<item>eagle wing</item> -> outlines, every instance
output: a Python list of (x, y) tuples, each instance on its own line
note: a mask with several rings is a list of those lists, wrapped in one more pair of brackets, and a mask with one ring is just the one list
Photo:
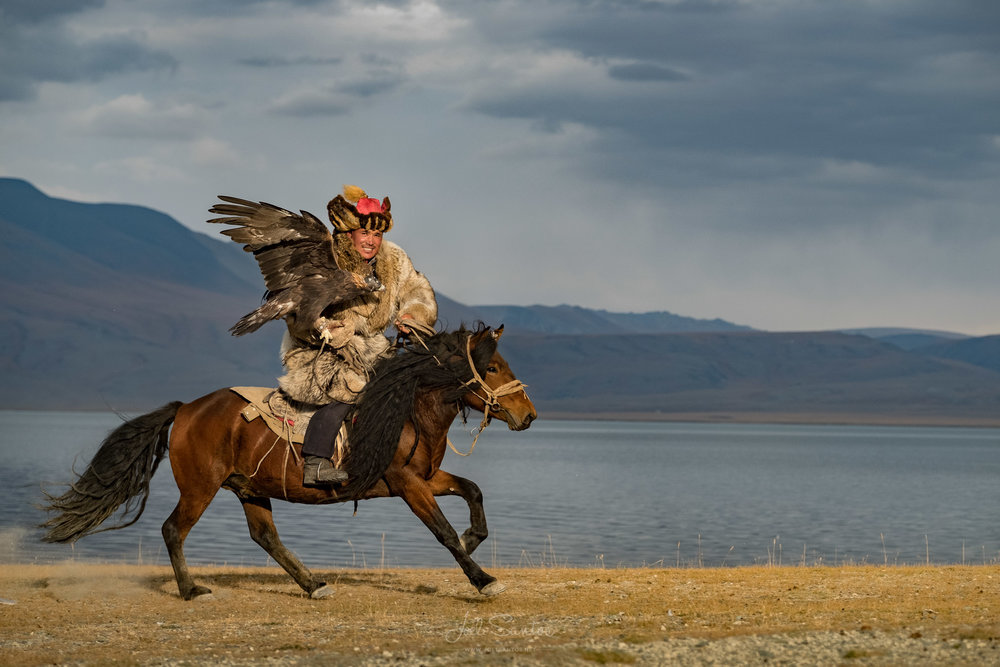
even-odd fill
[(362, 294), (379, 290), (383, 286), (369, 269), (368, 275), (358, 275), (340, 268), (334, 252), (333, 238), (327, 227), (315, 216), (305, 211), (296, 214), (271, 204), (220, 195), (219, 199), (225, 202), (211, 207), (210, 212), (221, 216), (207, 222), (235, 226), (220, 232), (244, 246), (244, 250), (253, 253), (263, 276), (268, 293), (264, 304), (240, 320), (231, 330), (235, 336), (254, 331), (269, 320), (292, 317), (301, 326), (309, 327), (328, 306), (351, 300)]

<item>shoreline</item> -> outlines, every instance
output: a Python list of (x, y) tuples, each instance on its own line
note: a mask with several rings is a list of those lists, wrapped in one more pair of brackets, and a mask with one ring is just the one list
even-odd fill
[[(1000, 416), (974, 415), (944, 415), (875, 413), (799, 412), (709, 411), (670, 412), (664, 411), (636, 411), (580, 412), (556, 410), (540, 410), (539, 419), (559, 421), (691, 423), (728, 424), (746, 424), (858, 426), (942, 427), (977, 428), (1000, 428)], [(106, 406), (67, 408), (1, 408), (0, 412), (30, 412), (35, 413), (60, 412), (144, 414), (160, 406), (135, 407), (110, 409)]]
[(755, 566), (732, 568), (495, 568), (491, 572), (509, 588), (497, 597), (480, 596), (457, 568), (316, 570), (336, 591), (330, 599), (310, 600), (279, 567), (192, 567), (197, 581), (212, 588), (214, 594), (188, 602), (179, 599), (170, 566), (95, 564), (70, 561), (51, 565), (4, 565), (0, 572), (0, 665), (84, 664), (193, 665), (456, 664), (724, 664), (753, 663), (835, 664), (859, 658), (857, 664), (985, 664), (1000, 661), (1000, 565), (894, 566)]
[(539, 414), (539, 418), (552, 420), (684, 423), (742, 424), (811, 425), (930, 427), (1000, 428), (1000, 417), (872, 414), (814, 412), (806, 413), (768, 413), (724, 411), (716, 412), (601, 412), (579, 413), (564, 411), (552, 411)]

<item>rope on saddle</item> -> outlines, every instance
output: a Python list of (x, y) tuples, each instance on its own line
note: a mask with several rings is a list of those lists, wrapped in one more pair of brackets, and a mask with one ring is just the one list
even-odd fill
[(283, 434), (277, 435), (276, 436), (270, 447), (260, 459), (254, 471), (250, 476), (251, 479), (256, 476), (264, 462), (274, 449), (278, 442), (284, 437), (287, 446), (284, 453), (282, 475), (282, 489), (284, 498), (287, 502), (288, 497), (286, 480), (290, 454), (297, 464), (300, 458), (298, 453), (294, 449), (292, 445), (292, 429), (288, 415), (288, 407), (286, 404), (285, 409), (280, 416)]

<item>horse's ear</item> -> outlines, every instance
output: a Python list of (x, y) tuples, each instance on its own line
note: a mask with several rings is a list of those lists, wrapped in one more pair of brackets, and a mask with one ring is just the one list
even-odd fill
[(504, 327), (502, 323), (497, 329), (492, 332), (492, 336), (495, 341), (499, 339), (503, 333)]

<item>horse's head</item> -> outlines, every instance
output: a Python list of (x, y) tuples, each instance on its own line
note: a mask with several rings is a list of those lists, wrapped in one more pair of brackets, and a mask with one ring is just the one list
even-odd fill
[(493, 416), (501, 418), (505, 421), (510, 429), (520, 431), (528, 428), (537, 415), (536, 409), (524, 390), (524, 386), (514, 375), (505, 359), (497, 352), (497, 343), (503, 331), (502, 325), (496, 330), (485, 329), (469, 336), (467, 346), (469, 361), (473, 371), (473, 379), (469, 386), (470, 390), (465, 397), (465, 402), (475, 409), (483, 411), (488, 419)]

